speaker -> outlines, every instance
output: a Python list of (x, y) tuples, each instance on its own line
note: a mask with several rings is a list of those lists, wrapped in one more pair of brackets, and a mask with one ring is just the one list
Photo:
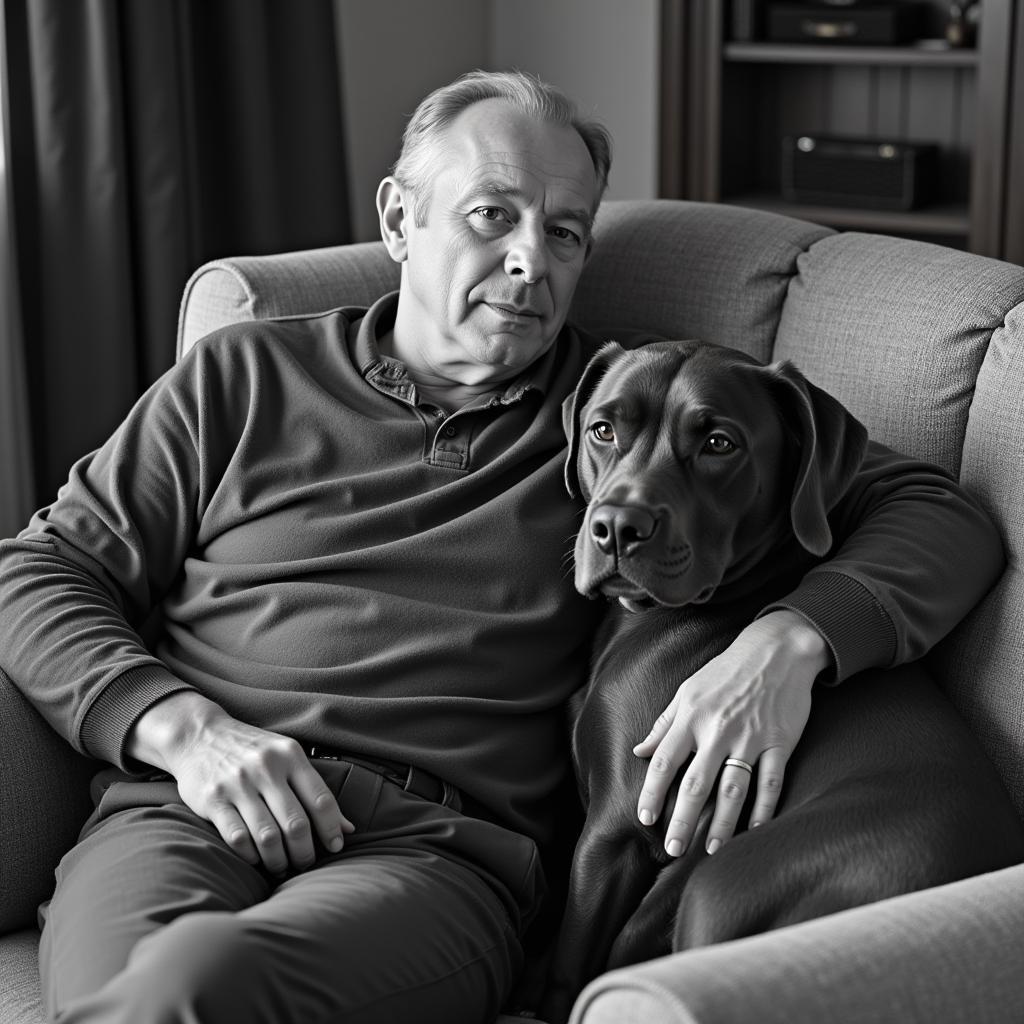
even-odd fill
[(781, 184), (783, 197), (791, 202), (898, 210), (910, 210), (932, 201), (937, 175), (938, 145), (885, 140), (803, 135), (783, 139)]
[(769, 7), (766, 33), (769, 40), (779, 42), (807, 42), (846, 45), (899, 45), (920, 38), (922, 30), (922, 8), (920, 4), (902, 2), (878, 3), (862, 2), (848, 5), (775, 3)]

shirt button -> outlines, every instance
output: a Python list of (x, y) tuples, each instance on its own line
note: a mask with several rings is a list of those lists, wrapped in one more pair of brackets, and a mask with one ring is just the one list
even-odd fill
[(450, 438), (453, 437), (457, 434), (457, 428), (452, 425), (448, 425), (444, 430), (444, 435)]

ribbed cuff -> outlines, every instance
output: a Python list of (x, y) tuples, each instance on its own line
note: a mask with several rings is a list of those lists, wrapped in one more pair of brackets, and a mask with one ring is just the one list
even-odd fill
[(893, 663), (897, 649), (897, 630), (883, 607), (861, 582), (843, 573), (823, 570), (810, 572), (793, 592), (762, 610), (761, 615), (773, 610), (789, 609), (805, 617), (817, 628), (831, 648), (835, 662), (835, 671), (832, 677), (823, 681), (840, 682), (867, 668), (888, 666)]
[(176, 692), (194, 689), (162, 666), (150, 664), (131, 668), (110, 682), (89, 709), (84, 717), (79, 733), (82, 746), (92, 756), (110, 763), (130, 772), (138, 771), (140, 764), (126, 755), (124, 748), (126, 737), (142, 714), (160, 700)]

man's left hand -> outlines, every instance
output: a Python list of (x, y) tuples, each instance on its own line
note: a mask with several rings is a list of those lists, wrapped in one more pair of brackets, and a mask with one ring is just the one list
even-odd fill
[(751, 828), (773, 817), (781, 794), (786, 765), (804, 730), (810, 713), (812, 687), (819, 674), (832, 663), (831, 653), (821, 634), (803, 617), (792, 611), (776, 610), (748, 625), (725, 651), (684, 681), (648, 736), (633, 749), (636, 756), (651, 758), (638, 805), (638, 816), (644, 825), (653, 825), (662, 812), (670, 786), (684, 767), (677, 798), (665, 834), (665, 849), (671, 856), (678, 856), (687, 848), (703, 806), (714, 797), (715, 809), (706, 847), (711, 854), (732, 836), (756, 772), (756, 795), (750, 817)]

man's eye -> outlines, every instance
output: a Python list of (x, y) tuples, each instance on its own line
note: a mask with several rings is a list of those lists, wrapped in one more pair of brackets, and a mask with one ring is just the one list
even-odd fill
[(611, 424), (605, 421), (600, 421), (591, 426), (590, 430), (593, 437), (599, 441), (606, 443), (610, 443), (615, 441), (615, 433)]
[(549, 229), (550, 234), (560, 241), (568, 242), (574, 245), (579, 245), (582, 241), (581, 235), (563, 226), (554, 226)]
[(487, 221), (494, 223), (500, 222), (507, 219), (507, 215), (503, 209), (495, 207), (482, 207), (474, 210), (473, 215)]
[(737, 446), (724, 434), (717, 433), (709, 436), (705, 442), (704, 446), (704, 450), (710, 454), (715, 455), (722, 455), (729, 454), (736, 450)]

